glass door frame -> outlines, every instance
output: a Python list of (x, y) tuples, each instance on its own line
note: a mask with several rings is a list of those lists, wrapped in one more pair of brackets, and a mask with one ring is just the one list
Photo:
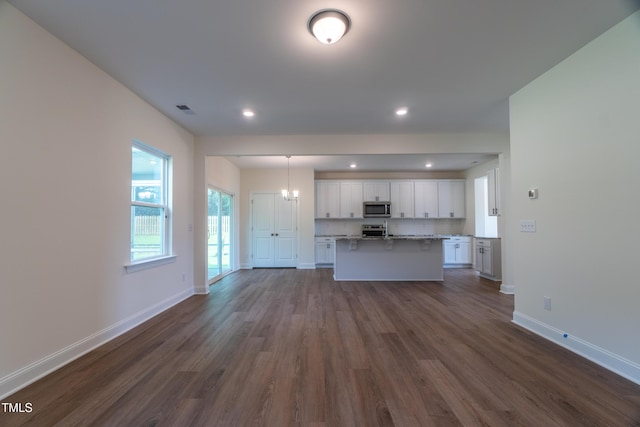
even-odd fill
[[(208, 185), (207, 198), (208, 213), (207, 214), (207, 282), (209, 285), (233, 271), (233, 231), (234, 195), (218, 188)], [(217, 215), (212, 215), (212, 204), (210, 199), (213, 192), (218, 194)], [(223, 201), (226, 197), (227, 200), (226, 207)], [(215, 262), (211, 263), (212, 258), (215, 258)], [(223, 221), (224, 218), (228, 218), (228, 221)], [(229, 212), (224, 212), (226, 208)]]

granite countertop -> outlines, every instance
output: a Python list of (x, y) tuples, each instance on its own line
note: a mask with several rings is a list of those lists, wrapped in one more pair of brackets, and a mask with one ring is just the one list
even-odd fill
[(353, 236), (332, 236), (337, 240), (443, 240), (448, 238), (447, 236), (435, 235), (390, 235), (387, 237), (364, 237), (360, 235), (355, 235)]

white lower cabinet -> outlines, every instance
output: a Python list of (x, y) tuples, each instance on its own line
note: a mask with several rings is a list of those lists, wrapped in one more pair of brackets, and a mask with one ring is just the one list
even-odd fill
[(475, 241), (475, 269), (479, 272), (480, 276), (497, 281), (501, 280), (501, 243), (500, 239), (476, 238)]
[(448, 239), (443, 241), (444, 261), (444, 266), (448, 268), (457, 267), (470, 267), (472, 263), (471, 238), (470, 236), (452, 236)]
[(315, 262), (317, 266), (328, 266), (334, 264), (335, 254), (335, 239), (330, 237), (315, 237)]

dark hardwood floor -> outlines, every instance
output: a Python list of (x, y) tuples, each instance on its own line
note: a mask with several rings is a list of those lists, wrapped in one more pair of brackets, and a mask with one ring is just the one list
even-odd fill
[(31, 402), (32, 413), (0, 413), (0, 425), (183, 426), (380, 426), (640, 426), (640, 387), (511, 323), (514, 297), (500, 294), (496, 283), (479, 278), (472, 270), (446, 270), (444, 282), (333, 282), (330, 270), (264, 270), (241, 270), (213, 285), (209, 296), (195, 296), (7, 398), (3, 402)]

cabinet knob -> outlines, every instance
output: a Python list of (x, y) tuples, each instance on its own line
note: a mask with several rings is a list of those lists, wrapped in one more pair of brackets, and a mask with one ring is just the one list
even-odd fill
[(454, 217), (454, 212), (450, 212), (450, 217)]
[(330, 213), (326, 213), (326, 218), (329, 218), (330, 217)]

